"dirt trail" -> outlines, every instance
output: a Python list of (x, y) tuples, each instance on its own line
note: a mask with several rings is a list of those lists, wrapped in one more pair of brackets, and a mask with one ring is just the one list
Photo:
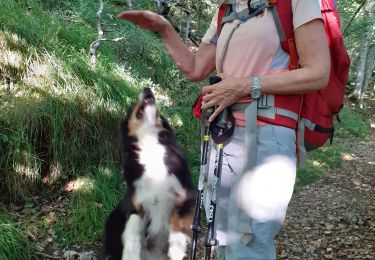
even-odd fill
[(375, 100), (369, 102), (372, 128), (372, 134), (368, 140), (358, 143), (353, 143), (353, 153), (346, 157), (340, 170), (331, 173), (326, 177), (310, 185), (305, 186), (295, 193), (291, 201), (284, 226), (277, 239), (278, 251), (278, 259), (375, 259)]

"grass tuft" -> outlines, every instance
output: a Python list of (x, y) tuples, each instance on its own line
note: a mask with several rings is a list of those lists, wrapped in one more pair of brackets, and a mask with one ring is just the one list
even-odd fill
[(92, 169), (91, 173), (77, 179), (75, 186), (78, 187), (74, 190), (70, 200), (66, 205), (68, 214), (58, 214), (56, 223), (53, 228), (56, 232), (58, 243), (62, 245), (82, 245), (83, 241), (97, 242), (101, 241), (104, 224), (106, 218), (110, 212), (117, 204), (124, 194), (124, 190), (125, 186), (123, 182), (122, 177), (115, 166), (103, 167), (97, 169)]
[(30, 259), (35, 259), (35, 247), (33, 244), (23, 232), (21, 223), (15, 222), (6, 212), (3, 208), (0, 208), (0, 259), (6, 260), (23, 259), (27, 260)]

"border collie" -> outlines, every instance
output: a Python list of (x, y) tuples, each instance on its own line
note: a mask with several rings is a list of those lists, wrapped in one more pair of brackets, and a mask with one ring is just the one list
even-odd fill
[(127, 193), (125, 197), (109, 216), (105, 226), (103, 246), (104, 259), (139, 260), (167, 259), (180, 260), (184, 258), (187, 244), (191, 235), (190, 226), (192, 222), (194, 211), (195, 195), (187, 162), (177, 144), (175, 136), (167, 122), (159, 113), (156, 105), (154, 93), (147, 87), (140, 95), (139, 100), (129, 110), (121, 128), (121, 133), (123, 141), (123, 149), (125, 158), (123, 167), (125, 180), (127, 185)]

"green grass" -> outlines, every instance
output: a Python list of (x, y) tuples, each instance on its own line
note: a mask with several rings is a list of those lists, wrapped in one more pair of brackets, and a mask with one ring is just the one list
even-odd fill
[(21, 223), (15, 222), (12, 218), (0, 204), (0, 259), (6, 260), (23, 259), (35, 259), (35, 247), (34, 245), (25, 234)]
[(81, 245), (90, 242), (101, 242), (105, 219), (110, 212), (117, 204), (119, 200), (123, 197), (125, 186), (121, 175), (114, 165), (109, 167), (103, 167), (99, 169), (92, 169), (92, 173), (83, 176), (76, 179), (75, 190), (69, 201), (66, 205), (67, 214), (63, 213), (57, 215), (57, 220), (53, 227), (56, 233), (57, 241), (59, 245)]
[(340, 112), (340, 116), (341, 122), (337, 124), (337, 128), (335, 134), (339, 138), (351, 138), (355, 140), (362, 140), (368, 137), (371, 131), (369, 119), (370, 117), (366, 110), (360, 108), (356, 106), (352, 106), (351, 108), (345, 108)]
[[(171, 100), (168, 106), (161, 105), (162, 113), (170, 119), (185, 150), (194, 158), (198, 143), (198, 121), (193, 121), (189, 117), (191, 106), (198, 91), (197, 85), (187, 82), (174, 66), (161, 41), (155, 34), (143, 31), (127, 23), (114, 21), (120, 23), (118, 34), (126, 37), (123, 42), (116, 44), (103, 44), (98, 50), (98, 62), (95, 69), (91, 67), (88, 46), (97, 37), (95, 15), (98, 6), (91, 1), (61, 1), (54, 4), (50, 1), (28, 1), (27, 5), (9, 0), (5, 0), (0, 3), (0, 72), (3, 79), (0, 83), (0, 147), (5, 153), (0, 158), (0, 188), (8, 201), (20, 201), (26, 197), (34, 194), (39, 189), (41, 180), (40, 176), (53, 169), (56, 176), (48, 182), (52, 183), (68, 175), (78, 176), (87, 174), (90, 167), (97, 167), (108, 162), (120, 162), (118, 127), (124, 115), (125, 108), (135, 99), (142, 88), (152, 86), (159, 95)], [(116, 16), (120, 8), (106, 4), (106, 13)], [(141, 51), (138, 43), (145, 47)]]

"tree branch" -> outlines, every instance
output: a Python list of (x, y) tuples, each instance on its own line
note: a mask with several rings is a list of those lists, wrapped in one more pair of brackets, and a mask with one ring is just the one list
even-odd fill
[(98, 36), (96, 41), (93, 42), (90, 46), (91, 63), (94, 67), (96, 66), (96, 62), (97, 50), (99, 48), (100, 44), (101, 43), (104, 36), (104, 31), (102, 19), (102, 15), (104, 7), (104, 0), (99, 0), (99, 5), (100, 3), (99, 9), (96, 15), (97, 21)]
[(365, 4), (367, 1), (368, 0), (364, 0), (360, 6), (358, 8), (352, 17), (347, 25), (343, 31), (342, 35), (345, 37), (350, 33), (346, 34), (346, 32), (350, 26), (354, 19)]
[(124, 39), (124, 37), (118, 37), (113, 39), (105, 38), (104, 37), (104, 33), (109, 32), (113, 32), (117, 30), (109, 29), (105, 29), (102, 17), (103, 12), (104, 8), (104, 0), (99, 0), (99, 5), (100, 3), (99, 9), (96, 15), (97, 20), (97, 24), (98, 36), (96, 40), (90, 44), (90, 47), (91, 63), (94, 68), (96, 66), (97, 50), (100, 46), (102, 42), (116, 42), (120, 41)]

